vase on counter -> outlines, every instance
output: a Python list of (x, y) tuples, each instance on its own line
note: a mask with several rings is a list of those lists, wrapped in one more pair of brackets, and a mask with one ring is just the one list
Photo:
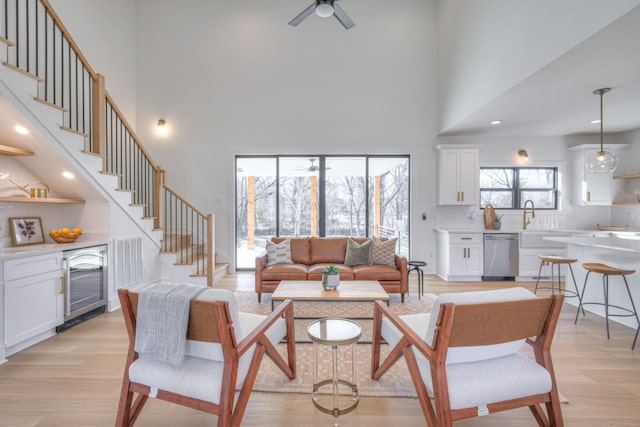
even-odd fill
[(496, 221), (495, 223), (494, 221), (493, 228), (495, 230), (499, 230), (501, 229), (501, 225), (502, 225), (501, 221)]

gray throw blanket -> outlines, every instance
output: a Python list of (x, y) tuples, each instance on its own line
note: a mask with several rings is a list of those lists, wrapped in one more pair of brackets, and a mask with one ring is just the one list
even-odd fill
[(178, 367), (182, 364), (184, 359), (186, 339), (186, 333), (188, 325), (190, 304), (191, 299), (195, 298), (207, 288), (205, 287), (189, 284), (168, 283), (164, 282), (150, 285), (140, 291), (138, 304), (135, 349), (140, 355)]

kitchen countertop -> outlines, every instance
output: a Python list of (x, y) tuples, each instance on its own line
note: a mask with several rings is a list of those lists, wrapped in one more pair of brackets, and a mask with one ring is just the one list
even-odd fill
[(545, 240), (592, 247), (628, 252), (640, 254), (640, 233), (621, 232), (617, 232), (607, 237), (544, 237)]
[(56, 242), (21, 246), (15, 247), (5, 247), (0, 252), (0, 259), (7, 259), (38, 255), (87, 247), (107, 244), (109, 239), (105, 236), (97, 236), (83, 235), (72, 243), (54, 243)]

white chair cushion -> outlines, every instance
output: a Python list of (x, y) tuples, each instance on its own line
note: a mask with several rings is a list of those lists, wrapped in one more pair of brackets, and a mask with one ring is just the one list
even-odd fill
[[(139, 383), (147, 386), (214, 403), (219, 405), (221, 391), (223, 367), (223, 363), (190, 356), (186, 356), (182, 365), (178, 368), (147, 358), (139, 358), (130, 365), (129, 372), (129, 377), (132, 382)], [(245, 368), (241, 378), (238, 372), (238, 383), (243, 382), (247, 372)]]
[[(546, 369), (532, 360), (518, 353), (489, 360), (465, 363), (447, 364), (446, 369), (450, 404), (452, 409), (458, 409), (471, 408), (492, 403), (550, 392), (552, 384), (551, 376)], [(427, 359), (416, 352), (421, 375), (430, 396), (433, 396), (433, 388), (430, 367)]]
[[(430, 313), (422, 313), (418, 314), (404, 315), (400, 317), (407, 325), (421, 337), (425, 336), (430, 317)], [(387, 317), (383, 317), (381, 328), (381, 335), (391, 347), (395, 347), (402, 337), (402, 333), (391, 323)]]

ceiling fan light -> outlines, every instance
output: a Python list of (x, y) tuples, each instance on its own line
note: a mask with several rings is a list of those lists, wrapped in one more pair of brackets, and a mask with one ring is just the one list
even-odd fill
[(320, 1), (316, 7), (315, 10), (316, 15), (320, 16), (321, 17), (329, 17), (333, 15), (334, 11), (333, 5), (331, 1)]

